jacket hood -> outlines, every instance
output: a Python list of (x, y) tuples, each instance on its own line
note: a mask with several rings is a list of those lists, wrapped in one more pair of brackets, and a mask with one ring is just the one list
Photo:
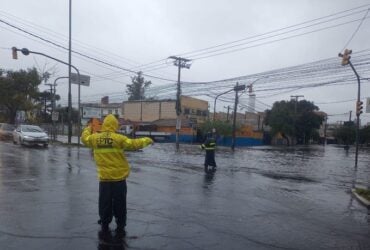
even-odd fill
[(114, 115), (110, 114), (105, 117), (105, 118), (102, 125), (102, 131), (106, 131), (115, 132), (118, 128), (118, 121), (115, 117)]

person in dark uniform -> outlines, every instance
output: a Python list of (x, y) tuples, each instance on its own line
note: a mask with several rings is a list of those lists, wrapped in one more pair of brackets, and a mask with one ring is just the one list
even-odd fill
[(206, 173), (209, 173), (210, 172), (208, 166), (212, 166), (212, 170), (210, 171), (214, 172), (216, 169), (215, 154), (216, 142), (212, 135), (212, 133), (207, 133), (207, 137), (204, 143), (201, 145), (201, 149), (207, 150), (206, 151), (204, 166), (204, 169)]

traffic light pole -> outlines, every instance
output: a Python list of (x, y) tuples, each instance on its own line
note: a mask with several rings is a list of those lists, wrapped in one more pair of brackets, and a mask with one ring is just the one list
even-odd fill
[[(30, 54), (34, 54), (43, 56), (61, 63), (71, 67), (72, 68), (77, 72), (77, 81), (79, 86), (78, 89), (78, 111), (79, 127), (80, 125), (80, 74), (78, 69), (74, 66), (68, 63), (56, 58), (40, 52), (32, 51), (31, 51), (26, 48), (20, 49), (18, 49), (15, 47), (12, 48), (13, 55), (13, 59), (17, 59), (17, 55), (16, 52), (19, 51), (24, 55), (28, 56)], [(69, 146), (71, 144), (72, 130), (72, 100), (71, 102), (72, 97), (71, 93), (71, 89), (69, 87), (68, 94), (68, 142)], [(78, 135), (78, 136), (78, 148), (80, 145), (79, 141), (80, 135)]]
[[(357, 170), (358, 158), (359, 139), (360, 118), (360, 116), (361, 112), (359, 110), (356, 110), (356, 142), (355, 161), (355, 170)], [(348, 62), (356, 76), (358, 84), (357, 99), (357, 104), (361, 103), (360, 102), (360, 77), (357, 72), (350, 60)], [(357, 109), (357, 105), (356, 104), (356, 109)]]

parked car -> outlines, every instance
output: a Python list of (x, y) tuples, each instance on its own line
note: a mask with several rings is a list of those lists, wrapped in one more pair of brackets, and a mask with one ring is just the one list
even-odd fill
[(12, 133), (15, 128), (14, 125), (6, 123), (0, 123), (0, 140), (7, 140), (11, 141), (13, 137)]
[(32, 125), (20, 125), (14, 130), (13, 135), (13, 140), (14, 144), (20, 143), (18, 144), (23, 145), (34, 145), (41, 144), (45, 147), (47, 147), (49, 142), (49, 139), (47, 134), (43, 129), (38, 126)]

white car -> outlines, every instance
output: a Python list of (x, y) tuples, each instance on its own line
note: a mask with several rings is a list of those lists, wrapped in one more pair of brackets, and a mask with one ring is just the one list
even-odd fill
[(42, 129), (38, 126), (32, 125), (20, 125), (14, 130), (13, 135), (13, 143), (15, 144), (19, 143), (21, 145), (36, 145), (41, 144), (45, 147), (47, 147), (49, 142), (49, 139), (47, 133)]

